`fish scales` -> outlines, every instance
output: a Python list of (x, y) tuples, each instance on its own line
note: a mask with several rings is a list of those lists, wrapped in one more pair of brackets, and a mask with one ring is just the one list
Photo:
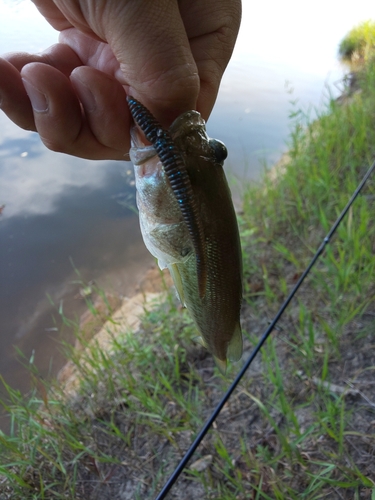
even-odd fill
[(188, 309), (202, 338), (202, 343), (214, 356), (221, 370), (225, 371), (227, 357), (235, 362), (242, 356), (242, 336), (240, 324), (240, 313), (242, 298), (242, 266), (240, 242), (236, 217), (229, 189), (222, 165), (227, 151), (221, 142), (208, 138), (205, 129), (205, 123), (197, 111), (189, 111), (178, 117), (169, 129), (173, 142), (182, 155), (184, 167), (188, 173), (204, 236), (204, 248), (206, 263), (206, 280), (204, 297), (199, 292), (199, 280), (193, 242), (175, 195), (172, 190), (162, 164), (152, 146), (145, 147), (142, 143), (139, 132), (133, 131), (133, 146), (131, 156), (135, 169), (137, 196), (141, 229), (146, 246), (157, 259), (160, 267), (170, 269), (180, 300)]

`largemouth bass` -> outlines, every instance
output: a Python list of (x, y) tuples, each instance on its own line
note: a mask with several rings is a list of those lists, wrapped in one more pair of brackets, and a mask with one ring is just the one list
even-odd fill
[(151, 145), (145, 147), (138, 129), (133, 129), (130, 156), (134, 166), (141, 231), (147, 248), (157, 259), (160, 269), (168, 268), (172, 276), (180, 301), (188, 309), (201, 336), (199, 341), (212, 353), (221, 371), (225, 373), (227, 360), (238, 361), (242, 355), (242, 334), (240, 324), (240, 313), (242, 298), (242, 264), (240, 243), (237, 223), (230, 192), (223, 169), (223, 164), (227, 154), (224, 144), (207, 136), (204, 121), (196, 110), (185, 112), (174, 121), (169, 130), (164, 130), (147, 109), (133, 98), (129, 97), (128, 102), (133, 118)]

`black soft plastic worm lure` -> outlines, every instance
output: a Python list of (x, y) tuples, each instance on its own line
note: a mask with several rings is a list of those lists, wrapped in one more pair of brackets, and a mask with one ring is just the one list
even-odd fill
[(193, 190), (189, 176), (181, 153), (175, 144), (169, 132), (162, 128), (161, 124), (156, 120), (149, 110), (133, 97), (128, 96), (127, 100), (129, 108), (134, 120), (142, 131), (147, 139), (155, 149), (158, 155), (175, 196), (179, 204), (180, 209), (192, 240), (195, 253), (198, 281), (199, 294), (202, 299), (205, 295), (207, 276), (207, 269), (205, 247), (205, 241), (202, 223), (198, 211)]

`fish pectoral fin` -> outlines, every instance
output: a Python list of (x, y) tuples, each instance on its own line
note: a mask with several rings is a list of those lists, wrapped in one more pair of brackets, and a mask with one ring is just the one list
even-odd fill
[(242, 356), (243, 350), (243, 343), (241, 327), (239, 323), (238, 323), (235, 328), (233, 336), (228, 345), (227, 352), (227, 356), (230, 360), (235, 362), (240, 360)]
[(165, 270), (163, 269), (167, 268), (167, 264), (164, 262), (166, 261), (164, 261), (159, 258), (158, 260), (157, 258), (157, 262), (160, 270)]
[(215, 356), (213, 356), (216, 364), (218, 368), (222, 375), (225, 375), (226, 373), (227, 365), (227, 361), (225, 360), (221, 360)]
[(182, 281), (180, 273), (176, 264), (169, 264), (168, 268), (172, 277), (175, 287), (177, 291), (178, 297), (181, 303), (185, 308), (186, 306)]

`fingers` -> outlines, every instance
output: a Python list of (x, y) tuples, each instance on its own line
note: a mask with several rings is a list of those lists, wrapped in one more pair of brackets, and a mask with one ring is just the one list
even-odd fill
[(71, 27), (70, 23), (65, 17), (59, 8), (52, 1), (48, 0), (32, 0), (38, 10), (55, 29), (59, 31)]
[(91, 68), (77, 68), (72, 75), (72, 82), (58, 70), (45, 64), (37, 63), (32, 63), (27, 65), (22, 69), (21, 74), (26, 90), (32, 105), (35, 127), (45, 145), (51, 150), (89, 159), (123, 159), (129, 148), (129, 114), (126, 103), (125, 92), (118, 82), (106, 75)]
[(124, 89), (117, 80), (93, 68), (87, 67), (83, 67), (75, 69), (71, 76), (72, 83), (84, 108), (87, 122), (90, 129), (100, 144), (102, 144), (116, 152), (116, 158), (124, 159), (124, 154), (128, 153), (130, 145), (130, 128), (132, 121), (126, 99), (126, 94)]
[[(123, 159), (130, 147), (129, 138), (130, 116), (123, 87), (113, 78), (90, 67), (81, 67), (82, 61), (75, 51), (66, 44), (56, 44), (40, 55), (21, 53), (7, 54), (4, 59), (0, 59), (0, 106), (10, 119), (23, 129), (37, 131), (45, 145), (52, 150), (90, 159)], [(101, 57), (94, 51), (94, 56), (87, 47), (85, 57)], [(112, 58), (104, 57), (106, 61)]]
[(119, 67), (119, 63), (116, 59), (112, 51), (110, 46), (106, 43), (99, 42), (75, 29), (74, 27), (63, 31), (59, 36), (60, 45), (67, 47), (69, 46), (70, 49), (82, 63), (84, 65), (96, 68), (110, 75), (115, 77)]
[(0, 72), (1, 76), (0, 83), (0, 107), (15, 124), (24, 129), (36, 131), (32, 108), (21, 78), (20, 72), (25, 65), (35, 62), (46, 63), (56, 68), (65, 75), (69, 76), (73, 69), (83, 64), (76, 53), (69, 47), (63, 44), (55, 44), (49, 48), (40, 55), (24, 53), (9, 53), (0, 58)]
[(41, 54), (31, 54), (20, 52), (9, 53), (2, 56), (4, 60), (8, 61), (10, 63), (19, 71), (27, 64), (34, 62), (38, 62), (47, 64), (56, 68), (65, 75), (69, 76), (72, 71), (77, 67), (82, 65), (82, 61), (74, 50), (67, 45), (60, 43), (52, 45)]
[(241, 14), (241, 0), (207, 0), (203, 2), (199, 0), (179, 0), (179, 6), (189, 40), (192, 53), (196, 62), (200, 78), (200, 92), (197, 104), (197, 109), (207, 121), (215, 102), (222, 76), (231, 57), (240, 26)]
[(110, 7), (110, 2), (106, 2), (102, 11), (101, 24), (97, 25), (96, 33), (109, 43), (121, 67), (116, 75), (121, 83), (128, 85), (130, 94), (139, 99), (163, 125), (168, 126), (174, 118), (184, 111), (197, 108), (207, 120), (215, 102), (222, 75), (231, 56), (239, 28), (241, 13), (241, 0), (171, 0), (129, 0), (122, 3), (122, 15), (118, 15), (118, 11)]
[(31, 105), (25, 89), (19, 72), (12, 64), (5, 60), (0, 58), (0, 72), (1, 76), (0, 81), (0, 107), (4, 112), (15, 124), (24, 129), (36, 131), (34, 120), (34, 117)]
[(190, 109), (195, 109), (199, 91), (199, 77), (196, 65), (190, 49), (189, 42), (176, 0), (162, 0), (148, 1), (130, 0), (121, 4), (123, 10), (122, 15), (118, 15), (118, 9), (110, 9), (110, 5), (103, 10), (102, 23), (97, 32), (109, 43), (116, 58), (120, 65), (116, 78), (123, 84), (128, 86), (130, 93), (144, 104), (164, 126), (169, 126), (174, 119), (181, 113)]
[[(129, 148), (129, 131), (130, 117), (122, 85), (145, 105), (166, 128), (181, 113), (190, 109), (198, 109), (206, 120), (213, 107), (223, 72), (230, 57), (238, 30), (240, 14), (240, 0), (179, 0), (125, 0), (121, 2), (106, 0), (95, 2), (95, 10), (89, 1), (33, 0), (51, 24), (64, 31), (60, 34), (60, 42), (39, 56), (24, 54), (9, 54), (6, 60), (0, 60), (0, 105), (10, 119), (23, 128), (39, 132), (44, 143), (52, 150), (92, 159), (122, 159)], [(68, 17), (66, 11), (70, 4), (71, 10)]]

